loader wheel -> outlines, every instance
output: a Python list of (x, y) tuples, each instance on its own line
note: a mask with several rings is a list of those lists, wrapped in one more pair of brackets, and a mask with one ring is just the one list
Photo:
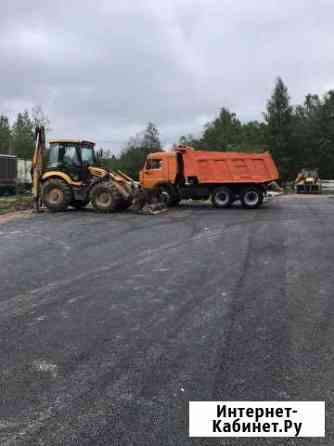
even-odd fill
[(113, 184), (107, 182), (103, 182), (98, 184), (93, 187), (90, 194), (91, 202), (94, 208), (97, 212), (104, 213), (109, 213), (119, 209), (120, 203), (122, 198), (117, 190)]
[(77, 209), (82, 209), (86, 207), (89, 204), (90, 200), (88, 199), (84, 200), (74, 200), (70, 203), (70, 207), (71, 206)]
[(46, 181), (42, 188), (42, 193), (43, 201), (48, 209), (53, 212), (64, 211), (69, 206), (73, 199), (73, 195), (71, 187), (66, 183), (62, 180), (55, 178)]
[(262, 206), (264, 196), (263, 195), (263, 191), (259, 188), (255, 186), (253, 187), (249, 187), (242, 190), (240, 198), (243, 207), (249, 209), (253, 209), (258, 208), (261, 204)]
[(223, 187), (219, 187), (214, 190), (211, 197), (212, 203), (216, 208), (227, 208), (231, 206), (235, 198), (233, 193), (232, 190), (225, 186), (221, 186)]

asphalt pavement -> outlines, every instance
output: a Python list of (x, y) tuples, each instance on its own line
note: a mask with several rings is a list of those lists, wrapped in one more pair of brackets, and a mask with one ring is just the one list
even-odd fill
[[(185, 204), (162, 215), (144, 216), (128, 212), (110, 215), (99, 215), (89, 210), (27, 216), (0, 224), (0, 446), (19, 445), (197, 446), (232, 445), (334, 445), (334, 224), (334, 198), (296, 195), (278, 197), (256, 211), (237, 208), (217, 211), (206, 204)], [(273, 400), (277, 401), (326, 400), (326, 439), (189, 439), (188, 434), (188, 400)]]

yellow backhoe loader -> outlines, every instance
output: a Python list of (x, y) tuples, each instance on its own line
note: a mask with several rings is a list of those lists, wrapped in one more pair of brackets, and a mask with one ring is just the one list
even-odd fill
[(321, 183), (317, 169), (302, 169), (298, 175), (295, 181), (295, 189), (296, 193), (300, 194), (304, 194), (321, 193)]
[(113, 172), (98, 166), (96, 155), (93, 142), (76, 140), (58, 140), (50, 141), (48, 151), (46, 151), (44, 127), (37, 127), (36, 132), (36, 144), (32, 164), (34, 205), (37, 212), (43, 204), (51, 211), (63, 211), (69, 206), (82, 209), (90, 202), (96, 211), (104, 213), (127, 209), (135, 202), (140, 211), (147, 204), (147, 198), (139, 183), (133, 180), (121, 171)]

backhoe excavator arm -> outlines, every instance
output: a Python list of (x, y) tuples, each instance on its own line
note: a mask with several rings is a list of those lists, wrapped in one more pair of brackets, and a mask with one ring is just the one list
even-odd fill
[(32, 189), (34, 205), (35, 212), (40, 212), (40, 189), (41, 177), (43, 173), (43, 157), (45, 150), (45, 131), (44, 127), (36, 127), (35, 134), (35, 148), (32, 161)]

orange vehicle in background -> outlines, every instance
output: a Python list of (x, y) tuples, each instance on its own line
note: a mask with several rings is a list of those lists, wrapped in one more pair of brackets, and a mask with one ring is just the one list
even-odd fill
[(244, 208), (257, 208), (262, 204), (269, 184), (279, 178), (278, 170), (269, 152), (251, 154), (247, 153), (203, 151), (197, 151), (187, 146), (180, 145), (168, 152), (158, 152), (149, 154), (146, 160), (144, 168), (140, 171), (140, 182), (144, 189), (157, 189), (169, 206), (177, 205), (182, 199), (206, 199), (211, 198), (213, 205), (218, 208), (227, 208), (235, 201), (240, 200)]

